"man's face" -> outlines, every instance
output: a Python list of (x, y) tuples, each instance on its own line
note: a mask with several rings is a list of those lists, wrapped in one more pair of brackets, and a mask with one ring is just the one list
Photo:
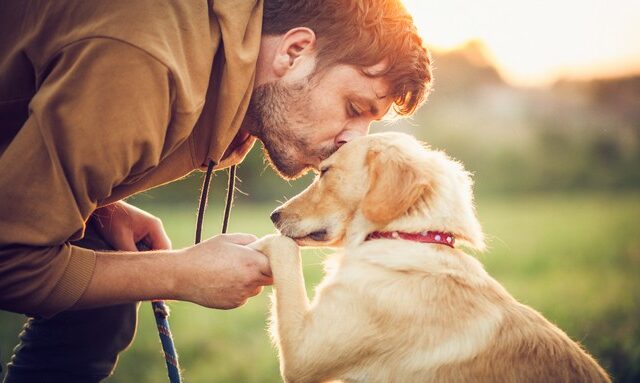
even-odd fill
[(343, 144), (354, 138), (367, 134), (371, 121), (381, 119), (388, 111), (392, 101), (388, 95), (388, 85), (383, 77), (368, 77), (355, 67), (346, 65), (335, 65), (326, 69), (321, 73), (293, 82), (281, 80), (261, 85), (254, 90), (247, 115), (247, 130), (263, 142), (267, 158), (280, 175), (286, 178), (297, 178), (311, 168), (317, 168), (321, 161), (327, 158)]

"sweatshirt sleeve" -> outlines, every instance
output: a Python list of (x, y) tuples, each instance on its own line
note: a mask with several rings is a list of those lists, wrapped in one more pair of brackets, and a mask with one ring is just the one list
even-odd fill
[(115, 186), (157, 165), (160, 159), (171, 111), (171, 77), (167, 67), (140, 49), (122, 42), (104, 38), (93, 38), (68, 45), (51, 58), (49, 66), (36, 79), (40, 84), (29, 106), (29, 117), (0, 158), (0, 309), (49, 317), (72, 307), (86, 290), (94, 271), (96, 255), (94, 251), (70, 245), (69, 241), (83, 237), (85, 223), (100, 201), (108, 197)]

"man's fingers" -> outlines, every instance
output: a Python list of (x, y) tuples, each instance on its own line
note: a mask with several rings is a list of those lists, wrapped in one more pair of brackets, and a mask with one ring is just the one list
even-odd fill
[(242, 233), (233, 233), (231, 234), (222, 234), (221, 237), (225, 239), (227, 241), (235, 244), (242, 245), (246, 245), (250, 243), (254, 242), (258, 239), (255, 235)]
[(259, 266), (259, 269), (261, 274), (266, 277), (271, 278), (273, 277), (271, 267), (270, 269), (270, 265), (267, 258), (267, 260), (266, 264), (262, 264), (262, 262)]
[(138, 251), (138, 249), (131, 233), (124, 233), (113, 239), (115, 243), (111, 243), (116, 250), (127, 251)]
[(151, 242), (151, 248), (155, 250), (170, 250), (172, 247), (171, 241), (161, 225), (159, 228), (154, 228), (149, 232), (148, 236)]

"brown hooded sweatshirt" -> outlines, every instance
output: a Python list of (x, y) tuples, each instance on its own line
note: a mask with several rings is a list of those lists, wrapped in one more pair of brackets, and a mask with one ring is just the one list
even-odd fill
[(95, 252), (68, 243), (83, 236), (86, 222), (95, 209), (143, 190), (175, 180), (214, 161), (219, 169), (239, 161), (253, 142), (251, 138), (235, 142), (230, 155), (225, 153), (239, 130), (252, 90), (261, 34), (262, 0), (190, 0), (186, 1), (122, 0), (6, 0), (0, 3), (0, 309), (49, 316), (72, 307), (88, 286), (95, 266)]

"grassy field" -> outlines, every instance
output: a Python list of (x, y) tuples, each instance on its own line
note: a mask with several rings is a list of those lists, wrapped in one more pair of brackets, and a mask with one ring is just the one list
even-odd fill
[[(492, 275), (521, 301), (537, 309), (591, 351), (612, 374), (617, 382), (638, 382), (640, 376), (640, 193), (606, 195), (560, 195), (529, 197), (483, 198), (478, 199), (478, 212), (490, 242), (490, 250), (478, 256)], [(171, 322), (186, 382), (279, 382), (276, 355), (265, 332), (268, 290), (241, 308), (230, 311), (208, 310), (189, 303), (173, 302)], [(121, 358), (116, 373), (108, 382), (161, 382), (165, 380), (164, 365), (149, 303), (140, 308), (140, 323), (135, 343)], [(192, 242), (195, 206), (158, 206), (144, 199), (140, 204), (163, 219), (175, 246), (186, 246)], [(232, 213), (231, 231), (248, 232), (262, 235), (273, 231), (267, 213), (277, 205), (249, 205), (241, 201)], [(7, 363), (9, 350), (15, 345), (22, 318), (18, 315), (0, 312), (0, 345), (2, 364)], [(321, 277), (322, 252), (306, 252), (304, 256), (307, 285), (310, 292)], [(213, 206), (208, 213), (207, 233), (211, 235), (219, 230), (220, 211)]]

